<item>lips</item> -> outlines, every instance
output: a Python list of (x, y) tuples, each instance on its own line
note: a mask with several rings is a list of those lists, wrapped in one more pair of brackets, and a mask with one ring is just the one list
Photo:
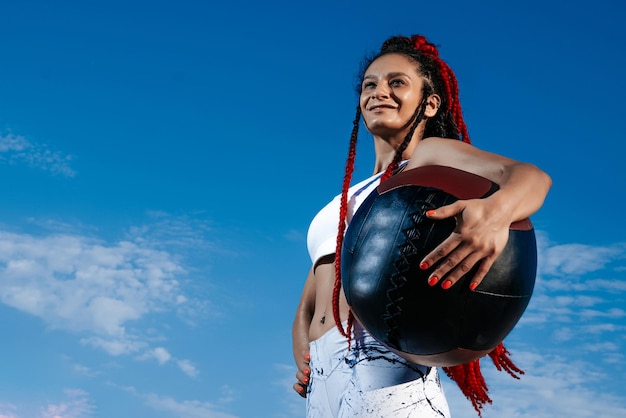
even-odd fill
[(387, 109), (395, 109), (396, 107), (392, 105), (386, 104), (377, 104), (373, 106), (371, 106), (366, 110), (371, 111), (373, 111)]

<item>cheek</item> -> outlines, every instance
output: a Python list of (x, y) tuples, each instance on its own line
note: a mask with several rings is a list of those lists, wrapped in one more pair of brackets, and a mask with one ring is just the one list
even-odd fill
[(368, 97), (362, 94), (359, 99), (359, 104), (362, 112), (365, 110), (368, 99)]

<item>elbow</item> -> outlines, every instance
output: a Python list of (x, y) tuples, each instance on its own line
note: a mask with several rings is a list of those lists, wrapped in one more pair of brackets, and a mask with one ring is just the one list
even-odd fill
[(546, 196), (552, 185), (552, 180), (550, 176), (547, 173), (536, 166), (533, 167), (538, 171), (540, 177), (539, 182), (543, 187), (545, 191)]

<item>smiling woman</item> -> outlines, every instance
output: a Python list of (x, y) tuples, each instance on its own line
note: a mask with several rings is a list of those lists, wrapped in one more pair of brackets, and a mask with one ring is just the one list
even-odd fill
[[(408, 417), (440, 417), (451, 415), (435, 368), (409, 362), (378, 341), (356, 320), (347, 303), (341, 284), (341, 255), (345, 230), (359, 206), (377, 186), (399, 172), (432, 165), (452, 167), (483, 177), (499, 185), (500, 189), (487, 198), (460, 200), (427, 212), (432, 220), (455, 219), (457, 229), (418, 263), (420, 269), (427, 270), (427, 284), (448, 291), (469, 269), (476, 268), (467, 285), (474, 292), (506, 245), (511, 223), (525, 219), (540, 208), (551, 184), (550, 178), (536, 167), (483, 151), (471, 146), (459, 103), (456, 77), (446, 63), (439, 58), (437, 49), (422, 35), (409, 37), (392, 37), (384, 43), (379, 53), (365, 63), (359, 87), (359, 101), (354, 122), (342, 192), (317, 214), (310, 225), (308, 243), (313, 265), (307, 278), (293, 326), (293, 350), (298, 369), (295, 390), (307, 399), (307, 417), (367, 416), (385, 417), (402, 415)], [(477, 361), (445, 369), (447, 374), (456, 381), (479, 414), (484, 403), (489, 402)], [(375, 156), (373, 176), (350, 187), (356, 152), (356, 143), (361, 116), (374, 141)], [(512, 373), (519, 370), (511, 363), (503, 346), (499, 346), (491, 355), (497, 365)], [(326, 320), (332, 313), (334, 321)]]

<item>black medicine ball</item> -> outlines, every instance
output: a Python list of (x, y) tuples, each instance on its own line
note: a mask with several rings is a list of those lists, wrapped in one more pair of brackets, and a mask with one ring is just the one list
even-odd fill
[(433, 267), (423, 271), (418, 267), (422, 259), (454, 231), (456, 225), (454, 218), (434, 221), (426, 217), (425, 212), (461, 199), (484, 198), (499, 189), (496, 184), (480, 176), (453, 168), (440, 166), (425, 166), (399, 173), (380, 185), (362, 204), (353, 217), (347, 229), (342, 251), (341, 272), (344, 292), (354, 315), (373, 336), (401, 356), (415, 363), (432, 366), (453, 366), (480, 358), (497, 346), (514, 327), (527, 307), (534, 287), (537, 259), (534, 229), (529, 219), (511, 224), (507, 245), (479, 286), (473, 292), (468, 288), (474, 269), (446, 291), (439, 285), (431, 287), (426, 283)]

